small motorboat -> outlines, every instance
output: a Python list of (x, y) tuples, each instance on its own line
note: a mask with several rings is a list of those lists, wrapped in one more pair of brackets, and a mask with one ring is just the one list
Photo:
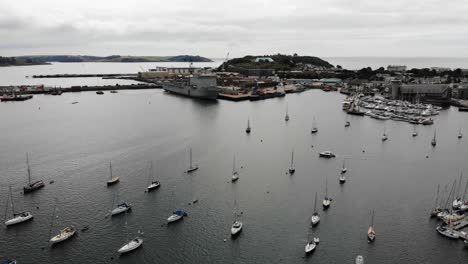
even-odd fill
[(439, 225), (439, 226), (436, 227), (436, 229), (440, 234), (445, 236), (449, 238), (456, 239), (460, 238), (459, 237), (459, 234), (454, 230), (451, 228), (447, 228), (449, 227)]
[(313, 129), (312, 127), (311, 134), (314, 134), (318, 132), (318, 128), (314, 127)]
[(127, 253), (132, 251), (136, 249), (142, 245), (143, 243), (143, 239), (139, 238), (135, 238), (128, 243), (122, 246), (117, 252), (121, 254)]
[(241, 232), (243, 225), (243, 223), (241, 221), (237, 220), (232, 224), (231, 231), (231, 235), (234, 236), (235, 236)]
[(315, 244), (319, 244), (320, 241), (319, 237), (315, 237), (314, 236), (313, 241)]
[(168, 223), (170, 223), (175, 222), (183, 218), (186, 214), (183, 210), (178, 210), (174, 211), (172, 215), (167, 219)]
[(152, 191), (160, 187), (160, 182), (158, 181), (152, 181), (150, 185), (147, 188), (148, 192)]
[(319, 157), (327, 158), (331, 158), (336, 157), (336, 155), (330, 151), (323, 151), (325, 152), (320, 152), (319, 155)]
[(305, 247), (305, 253), (308, 254), (312, 253), (316, 248), (316, 244), (312, 241), (311, 241), (307, 242), (307, 243)]
[(123, 213), (131, 209), (131, 205), (127, 203), (126, 204), (125, 202), (120, 204), (110, 212), (112, 216)]
[(55, 236), (50, 239), (50, 242), (54, 244), (57, 243), (64, 241), (68, 239), (74, 235), (76, 231), (74, 227), (66, 227), (65, 229), (61, 230), (59, 234)]
[(349, 127), (350, 126), (350, 122), (348, 121), (345, 122), (345, 127)]
[(370, 226), (368, 229), (367, 234), (368, 240), (369, 242), (373, 242), (375, 239), (376, 238), (376, 234), (374, 228), (374, 211), (372, 211), (371, 225)]
[(105, 93), (102, 91), (97, 91), (96, 94), (98, 95), (102, 95)]
[(79, 101), (75, 101), (70, 104), (77, 104), (78, 102)]
[(356, 257), (355, 263), (358, 264), (364, 264), (364, 260), (363, 256), (359, 255)]
[(412, 135), (414, 137), (415, 137), (419, 134), (417, 132), (413, 132)]
[(33, 216), (31, 213), (27, 212), (19, 212), (21, 213), (17, 213), (13, 214), (13, 218), (6, 221), (5, 224), (7, 226), (18, 224), (29, 220), (33, 218)]

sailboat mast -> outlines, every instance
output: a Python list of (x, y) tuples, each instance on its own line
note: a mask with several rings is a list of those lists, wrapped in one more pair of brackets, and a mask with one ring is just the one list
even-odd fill
[(13, 201), (12, 190), (11, 185), (9, 186), (10, 198), (10, 203), (12, 210), (13, 215), (15, 212)]
[(375, 226), (373, 225), (374, 221), (374, 210), (372, 210), (372, 214), (371, 223), (371, 227)]
[(31, 172), (29, 162), (29, 157), (28, 152), (26, 153), (27, 165), (28, 181), (29, 184), (31, 184)]
[(52, 217), (51, 222), (51, 224), (49, 232), (49, 239), (51, 236), (52, 230), (55, 218), (57, 205), (57, 201), (56, 200), (55, 204)]
[(250, 120), (248, 118), (247, 127), (248, 128), (250, 128)]
[(465, 188), (462, 199), (464, 202), (465, 200), (468, 187), (468, 179), (465, 186)]
[(192, 148), (190, 148), (190, 156), (189, 154), (190, 158), (190, 168), (192, 168)]
[(314, 213), (317, 213), (316, 207), (317, 197), (317, 191), (315, 195), (314, 206)]
[(234, 154), (233, 161), (233, 169), (232, 173), (234, 174), (236, 171), (235, 166), (236, 162), (236, 158)]
[(294, 150), (292, 150), (291, 163), (291, 168), (293, 168), (294, 156)]
[(461, 198), (461, 193), (460, 195), (462, 181), (462, 177), (463, 175), (461, 170), (458, 184), (457, 192), (456, 193), (456, 197), (454, 197), (455, 199), (460, 198)]
[(440, 185), (438, 183), (437, 188), (437, 193), (435, 203), (434, 209), (435, 208), (438, 206), (439, 193), (440, 189)]
[(112, 166), (111, 161), (109, 162), (110, 168), (110, 178), (111, 180), (113, 176), (112, 175)]
[(328, 199), (328, 178), (326, 175), (326, 185), (325, 198)]

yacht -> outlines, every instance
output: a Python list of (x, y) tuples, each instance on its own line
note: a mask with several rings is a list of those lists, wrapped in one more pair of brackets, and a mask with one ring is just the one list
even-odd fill
[(238, 235), (241, 231), (243, 226), (243, 224), (240, 220), (236, 220), (232, 225), (231, 230), (231, 235), (234, 236)]
[(374, 220), (374, 211), (372, 211), (372, 218), (370, 227), (368, 228), (367, 235), (369, 242), (373, 242), (375, 239), (376, 235), (373, 224)]
[(325, 152), (320, 152), (319, 155), (319, 157), (330, 158), (336, 157), (336, 155), (330, 151), (323, 151)]
[(316, 205), (317, 199), (317, 191), (315, 195), (314, 206), (314, 212), (311, 218), (311, 220), (312, 226), (316, 226), (320, 221), (320, 216), (318, 212), (317, 211)]
[(131, 205), (127, 203), (124, 203), (126, 202), (120, 204), (110, 212), (112, 216), (126, 212), (129, 210), (131, 210)]
[(359, 255), (356, 257), (355, 263), (358, 264), (364, 264), (364, 260), (363, 256)]
[(68, 239), (74, 235), (76, 231), (74, 227), (67, 227), (62, 230), (61, 230), (59, 234), (51, 238), (50, 241), (52, 244), (57, 243), (64, 241)]
[(451, 228), (439, 225), (439, 226), (436, 227), (436, 230), (441, 234), (449, 238), (456, 239), (460, 238), (459, 237), (459, 234), (454, 230)]
[(232, 182), (236, 182), (239, 178), (239, 174), (236, 169), (236, 160), (234, 155), (233, 162), (233, 169), (231, 179)]
[(189, 163), (190, 161), (189, 167), (186, 172), (188, 173), (192, 172), (196, 170), (198, 170), (198, 165), (193, 165), (192, 162), (192, 148), (190, 148), (189, 153)]
[(186, 214), (183, 210), (178, 210), (174, 211), (172, 215), (167, 219), (168, 223), (170, 223), (175, 222), (183, 218)]
[(289, 168), (289, 172), (291, 175), (295, 173), (294, 160), (294, 151), (292, 151), (291, 158), (291, 163)]
[(113, 176), (112, 167), (111, 161), (109, 164), (110, 172), (110, 177), (108, 181), (107, 182), (107, 186), (110, 186), (115, 184), (119, 182), (119, 177)]
[[(11, 186), (9, 188), (9, 205), (11, 206), (12, 210), (12, 218), (5, 221), (5, 225), (8, 226), (18, 224), (32, 219), (33, 217), (33, 215), (29, 212), (15, 212), (14, 206), (12, 193)], [(8, 208), (8, 201), (7, 203), (7, 210)]]
[[(147, 190), (149, 192), (150, 192), (160, 187), (160, 182), (154, 179), (152, 179), (150, 184), (148, 185)], [(154, 177), (154, 173), (153, 164), (151, 161), (150, 165), (150, 169), (149, 180), (152, 177)]]
[(326, 186), (325, 195), (322, 205), (323, 205), (323, 209), (325, 210), (329, 208), (332, 200), (329, 196), (328, 198), (328, 181), (326, 176)]
[(134, 250), (141, 246), (143, 243), (143, 239), (137, 237), (128, 243), (124, 245), (119, 249), (118, 248), (118, 253), (123, 254)]
[(305, 247), (305, 253), (308, 254), (312, 253), (316, 248), (316, 244), (312, 241), (308, 241)]

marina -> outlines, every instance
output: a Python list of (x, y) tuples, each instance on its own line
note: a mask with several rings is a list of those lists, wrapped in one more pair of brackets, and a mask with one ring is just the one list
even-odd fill
[[(385, 260), (401, 256), (399, 252), (385, 250), (390, 246), (397, 246), (406, 232), (418, 232), (420, 236), (413, 238), (419, 249), (406, 256), (404, 262), (424, 259), (425, 263), (438, 263), (443, 259), (456, 262), (464, 258), (463, 239), (454, 245), (434, 229), (441, 221), (428, 220), (437, 184), (444, 185), (459, 177), (459, 169), (464, 168), (465, 140), (456, 138), (460, 127), (466, 132), (463, 114), (454, 109), (443, 110), (434, 117), (434, 126), (419, 126), (418, 137), (412, 137), (413, 123), (386, 121), (386, 129), (391, 137), (384, 145), (380, 140), (383, 128), (380, 120), (348, 115), (339, 107), (346, 96), (314, 90), (261, 102), (232, 103), (224, 100), (214, 104), (189, 100), (183, 97), (168, 96), (161, 90), (121, 91), (114, 97), (100, 97), (99, 104), (94, 93), (81, 93), (79, 104), (71, 105), (75, 98), (71, 93), (56, 97), (38, 95), (21, 105), (5, 104), (0, 106), (5, 128), (15, 128), (17, 136), (5, 133), (1, 147), (10, 151), (1, 155), (2, 193), (7, 194), (10, 183), (16, 198), (28, 179), (24, 153), (29, 152), (32, 180), (43, 180), (46, 188), (21, 198), (21, 208), (34, 215), (34, 220), (0, 231), (6, 239), (0, 243), (17, 262), (28, 263), (33, 259), (51, 263), (74, 262), (78, 255), (82, 261), (106, 262), (112, 259), (120, 263), (149, 262), (146, 258), (162, 262), (172, 261), (188, 263), (207, 262), (228, 263), (245, 257), (254, 262), (263, 262), (265, 258), (273, 262), (280, 258), (289, 263), (328, 263), (332, 260), (351, 264), (358, 254), (370, 262), (386, 263)], [(32, 118), (64, 120), (66, 126), (56, 126), (57, 122), (42, 125), (40, 134), (20, 128), (17, 118), (9, 118), (16, 107), (28, 109), (29, 115), (21, 116), (22, 121), (37, 127)], [(132, 203), (132, 212), (106, 218), (116, 191), (121, 197)], [(41, 250), (47, 240), (63, 231), (67, 226), (86, 231), (74, 234), (56, 246)], [(378, 208), (374, 222), (379, 235), (370, 247), (365, 236), (370, 220), (369, 210)], [(49, 229), (55, 197), (60, 197), (59, 217), (49, 238), (45, 232), (37, 232), (37, 228)], [(146, 192), (154, 177), (148, 175), (148, 160), (157, 162), (157, 179), (161, 184), (157, 192)], [(320, 215), (320, 224), (314, 226), (308, 242), (315, 245), (313, 254), (304, 259), (306, 230), (316, 222), (315, 211)], [(25, 234), (17, 242), (32, 241), (25, 249), (5, 243), (15, 232)], [(311, 121), (314, 115), (320, 121), (320, 132), (311, 136)], [(234, 209), (242, 219), (233, 218), (232, 196), (235, 192), (241, 210)], [(336, 180), (346, 167), (351, 178), (343, 186)], [(333, 199), (329, 210), (323, 212), (319, 203), (325, 196)], [(242, 171), (242, 178), (232, 185), (229, 172)], [(64, 115), (78, 115), (84, 111), (88, 119), (65, 120)], [(246, 118), (255, 121), (255, 129), (246, 135)], [(349, 250), (341, 253), (336, 247), (343, 237)], [(106, 182), (117, 174), (120, 182), (108, 188)], [(436, 127), (437, 131), (437, 149), (429, 146)], [(402, 226), (389, 224), (395, 216), (401, 216)], [(101, 124), (106, 129), (97, 132), (88, 122)], [(135, 251), (119, 256), (118, 249), (132, 249), (138, 247)], [(425, 252), (439, 251), (441, 255), (428, 257)], [(180, 115), (164, 115), (174, 109), (179, 109)], [(123, 103), (136, 107), (122, 109), (118, 107)], [(318, 156), (322, 152), (327, 157), (338, 157), (324, 160)], [(104, 241), (105, 246), (98, 249), (93, 245)], [(129, 237), (125, 236), (125, 221), (128, 225)], [(284, 176), (294, 166), (294, 175)], [(104, 106), (113, 112), (97, 110)], [(149, 121), (142, 116), (157, 116)], [(343, 127), (346, 120), (354, 125)], [(455, 123), (453, 131), (445, 128)], [(278, 245), (278, 238), (288, 242)], [(314, 206), (316, 192), (319, 205)], [(285, 111), (290, 118), (285, 123)], [(320, 237), (320, 247), (314, 238)], [(218, 253), (207, 255), (205, 250)], [(111, 175), (109, 161), (113, 160)], [(39, 140), (46, 135), (49, 141)], [(440, 165), (448, 163), (452, 169)], [(137, 239), (144, 239), (144, 247)], [(177, 254), (183, 247), (185, 254)], [(447, 180), (447, 170), (452, 171)], [(467, 232), (460, 226), (459, 232)], [(186, 173), (191, 168), (199, 169)], [(236, 236), (231, 239), (233, 229)]]

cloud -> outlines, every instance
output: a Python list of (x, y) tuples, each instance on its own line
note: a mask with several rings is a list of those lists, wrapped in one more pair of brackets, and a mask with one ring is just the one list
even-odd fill
[(3, 0), (0, 4), (1, 15), (0, 20), (0, 33), (3, 37), (0, 43), (0, 55), (46, 54), (87, 54), (104, 55), (115, 54), (160, 55), (194, 53), (211, 57), (224, 57), (228, 51), (235, 56), (259, 53), (297, 53), (324, 56), (468, 56), (468, 51), (464, 47), (468, 45), (468, 19), (466, 15), (468, 8), (466, 1), (454, 0), (449, 4), (441, 0), (429, 0), (410, 3), (404, 0), (356, 0), (352, 1), (338, 0), (281, 0), (195, 1), (183, 0), (163, 1), (145, 0), (129, 1), (117, 0), (109, 1), (73, 0), (66, 1), (48, 0), (39, 1), (29, 0)]

